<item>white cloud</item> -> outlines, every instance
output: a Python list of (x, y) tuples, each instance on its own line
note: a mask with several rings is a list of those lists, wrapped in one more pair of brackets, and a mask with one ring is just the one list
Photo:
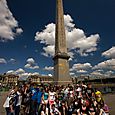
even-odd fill
[(100, 72), (96, 70), (97, 71), (92, 71), (94, 72), (90, 73), (90, 77), (91, 76), (98, 78), (104, 78), (107, 77), (105, 78), (109, 77), (113, 77), (115, 74), (115, 72), (110, 70), (111, 71), (102, 71), (104, 72), (100, 71)]
[(24, 80), (25, 80), (30, 76), (39, 75), (39, 73), (37, 72), (31, 73), (27, 72), (21, 68), (20, 68), (16, 70), (10, 70), (5, 73), (10, 74), (14, 74), (19, 76), (19, 79)]
[(25, 73), (25, 69), (24, 71), (22, 68), (20, 68), (16, 70), (11, 70), (7, 71), (7, 74), (11, 74), (20, 75)]
[(97, 71), (94, 71), (89, 75), (97, 77), (101, 77), (105, 75)]
[(55, 68), (50, 66), (48, 68), (47, 66), (43, 69), (47, 71), (51, 71)]
[(42, 53), (43, 55), (48, 57), (49, 56), (54, 56), (55, 50), (54, 49), (54, 45), (51, 45), (47, 46), (43, 48), (44, 52)]
[(115, 70), (115, 59), (111, 59), (100, 63), (97, 65), (92, 68), (94, 69), (110, 69)]
[(71, 71), (76, 71), (87, 72), (85, 70), (92, 68), (91, 64), (89, 63), (83, 63), (85, 64), (77, 63), (79, 64), (74, 64), (71, 69)]
[(14, 72), (17, 74), (21, 74), (26, 73), (24, 72), (26, 71), (21, 68), (18, 69)]
[(73, 25), (73, 20), (71, 16), (67, 14), (68, 15), (64, 15), (64, 22), (65, 26), (67, 29), (72, 28), (76, 25), (74, 23)]
[(19, 80), (26, 80), (28, 77), (28, 73), (22, 73), (24, 74), (19, 74)]
[(39, 75), (39, 73), (37, 72), (32, 73), (33, 77), (35, 75)]
[(10, 70), (5, 73), (7, 74), (15, 74), (15, 71), (14, 70)]
[(39, 69), (39, 67), (33, 58), (28, 58), (27, 60), (27, 64), (23, 67), (30, 69)]
[(6, 64), (7, 62), (4, 58), (0, 58), (0, 64)]
[(12, 58), (9, 60), (11, 62), (16, 60)]
[(108, 71), (104, 74), (110, 75), (115, 74), (115, 72), (110, 70), (111, 71)]
[(88, 53), (92, 52), (97, 50), (96, 46), (97, 48), (97, 42), (99, 38), (99, 35), (98, 34), (92, 35), (88, 37), (86, 37), (84, 32), (82, 32), (84, 31), (76, 28), (75, 27), (72, 31), (68, 32), (66, 32), (67, 34), (67, 39), (68, 47), (71, 51), (71, 49), (77, 49), (75, 48), (79, 49), (77, 50), (79, 54), (83, 55), (81, 56), (85, 55), (88, 55)]
[(99, 70), (95, 70), (98, 72), (105, 72), (101, 69), (97, 69)]
[(76, 73), (70, 72), (70, 76), (74, 76), (75, 74)]
[(103, 56), (111, 58), (114, 58), (115, 60), (115, 46), (113, 46), (113, 47), (106, 51), (102, 53), (102, 57)]
[(40, 43), (45, 43), (47, 45), (54, 45), (55, 43), (55, 24), (51, 23), (52, 24), (47, 24), (49, 25), (45, 26), (45, 30), (44, 28), (43, 32), (37, 32), (35, 37), (35, 41), (38, 41), (39, 39)]
[(17, 34), (20, 34), (24, 31), (20, 28), (17, 28), (16, 31)]
[[(75, 27), (75, 23), (74, 25), (73, 20), (70, 15), (64, 15), (65, 25), (67, 40), (67, 45), (70, 52), (72, 52), (71, 50), (73, 49), (77, 49), (77, 53), (81, 54), (83, 56), (87, 56), (88, 54), (97, 50), (97, 44), (99, 39), (99, 35), (98, 34), (92, 35), (91, 35), (88, 37), (87, 38), (83, 30), (80, 29)], [(35, 37), (35, 41), (40, 41), (40, 43), (42, 43), (46, 45), (47, 46), (43, 47), (44, 52), (41, 54), (44, 54), (46, 56), (53, 56), (54, 54), (55, 38), (55, 24), (51, 23), (52, 24), (48, 24), (42, 32), (37, 32)]]
[(28, 58), (27, 61), (27, 63), (31, 64), (35, 64), (35, 60), (32, 58)]
[(48, 74), (48, 76), (52, 77), (53, 75), (52, 74)]
[(18, 23), (16, 19), (14, 18), (12, 13), (11, 12), (8, 7), (7, 2), (6, 0), (0, 0), (0, 39), (1, 41), (14, 40), (15, 36), (18, 34), (22, 33), (24, 31), (22, 29), (18, 27)]
[(30, 76), (40, 75), (39, 74), (38, 72), (31, 73), (25, 72), (26, 73), (19, 74), (19, 79), (24, 80), (25, 80)]
[(35, 66), (28, 64), (27, 64), (23, 67), (30, 69), (39, 69), (39, 66)]
[(12, 58), (7, 62), (14, 64), (16, 63), (16, 60), (13, 58)]
[(78, 70), (77, 73), (87, 73), (87, 71), (85, 70)]

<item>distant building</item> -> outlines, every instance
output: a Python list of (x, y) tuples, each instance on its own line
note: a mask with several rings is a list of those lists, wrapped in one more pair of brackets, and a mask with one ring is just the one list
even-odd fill
[(27, 80), (27, 81), (31, 81), (33, 83), (49, 83), (53, 82), (53, 77), (51, 76), (46, 76), (36, 75), (32, 75), (34, 76), (29, 76)]
[(0, 82), (4, 85), (13, 86), (17, 84), (18, 82), (18, 80), (19, 76), (11, 74), (3, 74), (5, 75), (0, 75)]

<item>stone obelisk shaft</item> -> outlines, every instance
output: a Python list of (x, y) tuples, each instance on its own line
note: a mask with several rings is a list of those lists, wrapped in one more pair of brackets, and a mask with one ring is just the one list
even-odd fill
[(54, 80), (55, 84), (58, 84), (59, 85), (72, 83), (72, 81), (69, 74), (69, 65), (68, 61), (69, 57), (67, 53), (67, 47), (66, 38), (65, 31), (64, 20), (63, 5), (62, 0), (56, 0), (56, 26), (55, 41), (55, 49), (54, 64)]
[(63, 7), (62, 0), (57, 0), (56, 11), (56, 34), (55, 32), (56, 36), (55, 49), (55, 53), (62, 52), (63, 52), (67, 53), (66, 38), (65, 31), (64, 20), (64, 16), (62, 15), (64, 15), (63, 11)]

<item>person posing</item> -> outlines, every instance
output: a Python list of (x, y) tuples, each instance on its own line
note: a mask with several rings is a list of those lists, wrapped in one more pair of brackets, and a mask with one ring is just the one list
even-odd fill
[(43, 93), (43, 89), (40, 89), (39, 86), (36, 88), (37, 93), (36, 91), (37, 95), (36, 93), (37, 96), (36, 97), (37, 104), (36, 106), (37, 110), (36, 108), (36, 114), (34, 115), (39, 115), (40, 113), (41, 107), (42, 97)]
[(48, 94), (49, 96), (48, 92), (48, 88), (45, 88), (44, 92), (43, 90), (42, 100), (42, 104), (46, 104), (47, 106), (48, 102)]
[(41, 109), (40, 115), (48, 115), (48, 107), (47, 109), (46, 104), (42, 104)]
[(68, 113), (68, 109), (67, 105), (65, 101), (62, 101), (60, 108), (59, 106), (59, 110), (61, 114), (62, 115), (70, 115)]
[(4, 107), (6, 111), (6, 115), (13, 115), (14, 113), (13, 102), (14, 104), (14, 94), (13, 93), (15, 92), (10, 92), (10, 93), (7, 97), (4, 103), (3, 107)]
[(21, 104), (22, 100), (22, 96), (20, 92), (20, 90), (16, 89), (18, 90), (14, 93), (16, 93), (16, 97), (15, 97), (17, 101), (15, 107), (15, 115), (19, 115), (20, 111)]
[(55, 97), (56, 93), (52, 90), (54, 89), (52, 87), (50, 92), (49, 90), (49, 100), (48, 98), (50, 107), (51, 109), (52, 104), (56, 103), (55, 102)]
[(55, 104), (53, 104), (51, 105), (50, 114), (53, 115), (61, 115), (60, 111), (55, 107)]
[(3, 106), (6, 110), (6, 115), (19, 115), (20, 109), (19, 95), (20, 94), (16, 92), (18, 92), (18, 86), (15, 86), (13, 90), (11, 91), (7, 97), (5, 102)]
[(93, 94), (95, 94), (91, 84), (89, 83), (86, 89), (86, 95), (89, 100), (91, 100), (91, 97), (95, 97), (95, 95)]
[(80, 108), (80, 109), (77, 110), (77, 115), (91, 115), (89, 113), (88, 106), (87, 108), (86, 103), (83, 103)]

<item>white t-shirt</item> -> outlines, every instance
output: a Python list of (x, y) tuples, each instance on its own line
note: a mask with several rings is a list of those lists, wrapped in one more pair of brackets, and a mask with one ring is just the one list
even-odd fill
[(17, 104), (15, 105), (17, 106), (21, 105), (22, 99), (21, 93), (19, 92), (16, 93), (19, 95)]
[(9, 103), (12, 97), (11, 95), (16, 91), (12, 90), (11, 90), (6, 99), (3, 105), (4, 108), (10, 107), (10, 103)]
[(70, 97), (74, 97), (74, 91), (70, 91), (69, 94), (70, 92)]
[(10, 107), (9, 103), (11, 98), (12, 97), (7, 97), (3, 105), (4, 108)]

